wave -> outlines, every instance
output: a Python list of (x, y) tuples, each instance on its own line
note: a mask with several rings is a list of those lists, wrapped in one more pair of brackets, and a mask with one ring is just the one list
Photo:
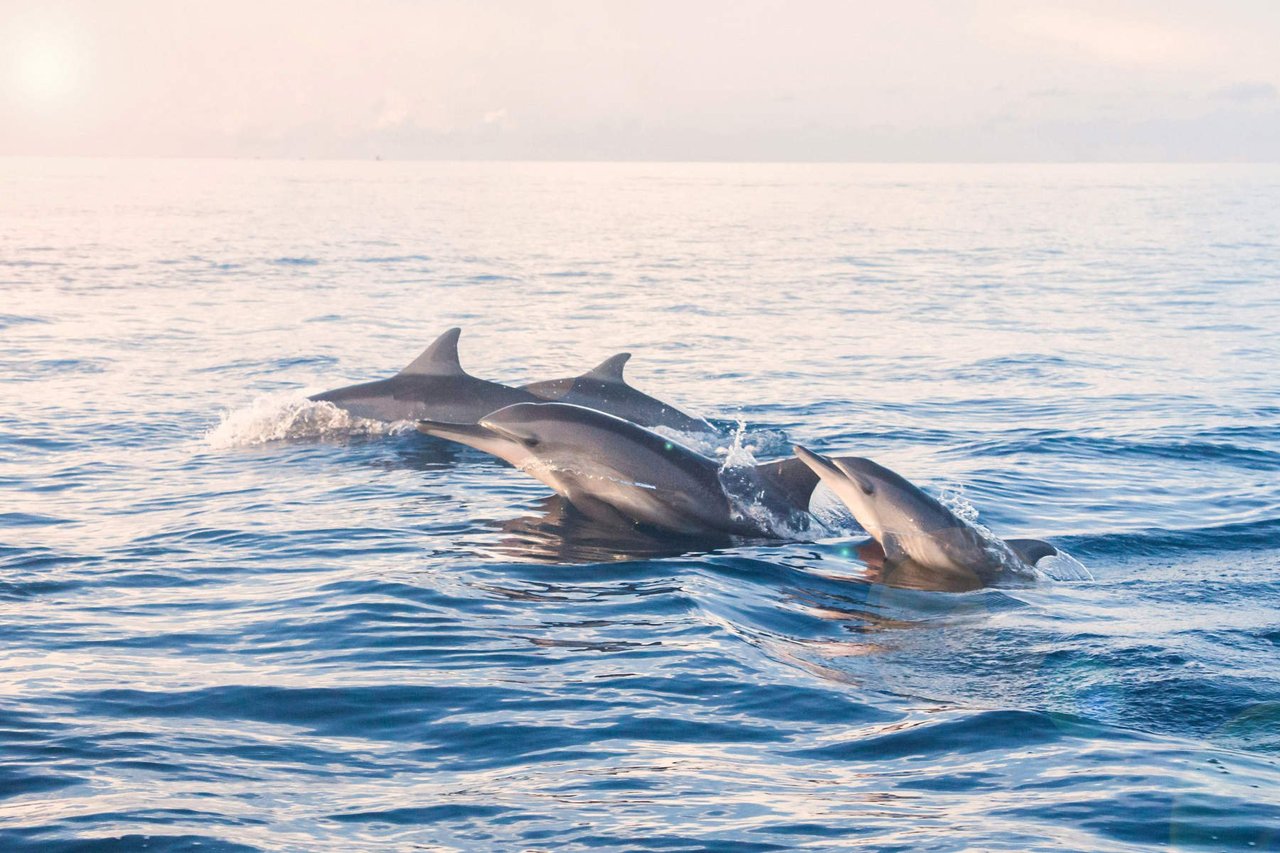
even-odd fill
[(1098, 556), (1121, 554), (1132, 555), (1161, 556), (1194, 551), (1236, 551), (1275, 547), (1280, 541), (1280, 517), (1255, 521), (1239, 522), (1198, 529), (1174, 529), (1152, 528), (1123, 533), (1097, 534), (1063, 537), (1061, 541), (1083, 555)]
[[(1086, 436), (1055, 430), (1031, 430), (972, 442), (956, 449), (966, 455), (1003, 457), (1019, 454), (1048, 454), (1087, 458), (1113, 459), (1118, 456), (1130, 458), (1171, 460), (1200, 465), (1217, 463), (1230, 464), (1243, 469), (1266, 471), (1280, 470), (1280, 453), (1262, 448), (1242, 446), (1234, 442), (1193, 439), (1177, 441), (1155, 441), (1151, 439)], [(1275, 428), (1265, 428), (1264, 437), (1275, 439)], [(1250, 437), (1258, 436), (1259, 430), (1254, 428), (1249, 430)]]
[(6, 328), (12, 326), (27, 324), (48, 324), (50, 321), (42, 317), (12, 314), (0, 314), (0, 329)]

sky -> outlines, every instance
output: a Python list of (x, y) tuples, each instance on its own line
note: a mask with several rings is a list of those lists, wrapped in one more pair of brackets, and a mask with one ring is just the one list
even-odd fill
[(1130, 0), (1059, 2), (988, 0), (790, 0), (626, 0), (363, 0), (354, 3), (325, 0), (0, 0), (0, 155), (167, 156), (429, 159), (829, 161), (1268, 161), (1280, 159), (1280, 6), (1273, 0)]

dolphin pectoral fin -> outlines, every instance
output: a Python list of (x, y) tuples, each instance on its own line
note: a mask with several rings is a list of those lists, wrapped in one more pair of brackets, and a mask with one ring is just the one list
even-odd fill
[(885, 563), (895, 563), (910, 560), (910, 558), (898, 539), (894, 534), (885, 534), (879, 543), (883, 552)]
[(396, 375), (429, 375), (452, 376), (465, 375), (460, 363), (457, 347), (461, 329), (456, 327), (443, 333), (415, 359)]
[(1059, 552), (1057, 548), (1051, 544), (1042, 540), (1032, 539), (1006, 539), (1005, 542), (1013, 552), (1029, 566), (1034, 566), (1041, 559), (1048, 556), (1057, 555)]

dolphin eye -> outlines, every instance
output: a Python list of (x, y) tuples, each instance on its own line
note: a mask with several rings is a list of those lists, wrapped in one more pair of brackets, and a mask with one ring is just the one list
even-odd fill
[(874, 489), (873, 485), (867, 482), (863, 481), (859, 481), (859, 485), (864, 494), (869, 496), (874, 493)]

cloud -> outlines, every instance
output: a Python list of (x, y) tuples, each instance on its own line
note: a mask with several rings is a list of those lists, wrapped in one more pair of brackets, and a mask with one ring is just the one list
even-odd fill
[(385, 129), (399, 126), (405, 123), (410, 117), (410, 108), (407, 98), (397, 92), (392, 92), (385, 96), (375, 123), (376, 129)]

